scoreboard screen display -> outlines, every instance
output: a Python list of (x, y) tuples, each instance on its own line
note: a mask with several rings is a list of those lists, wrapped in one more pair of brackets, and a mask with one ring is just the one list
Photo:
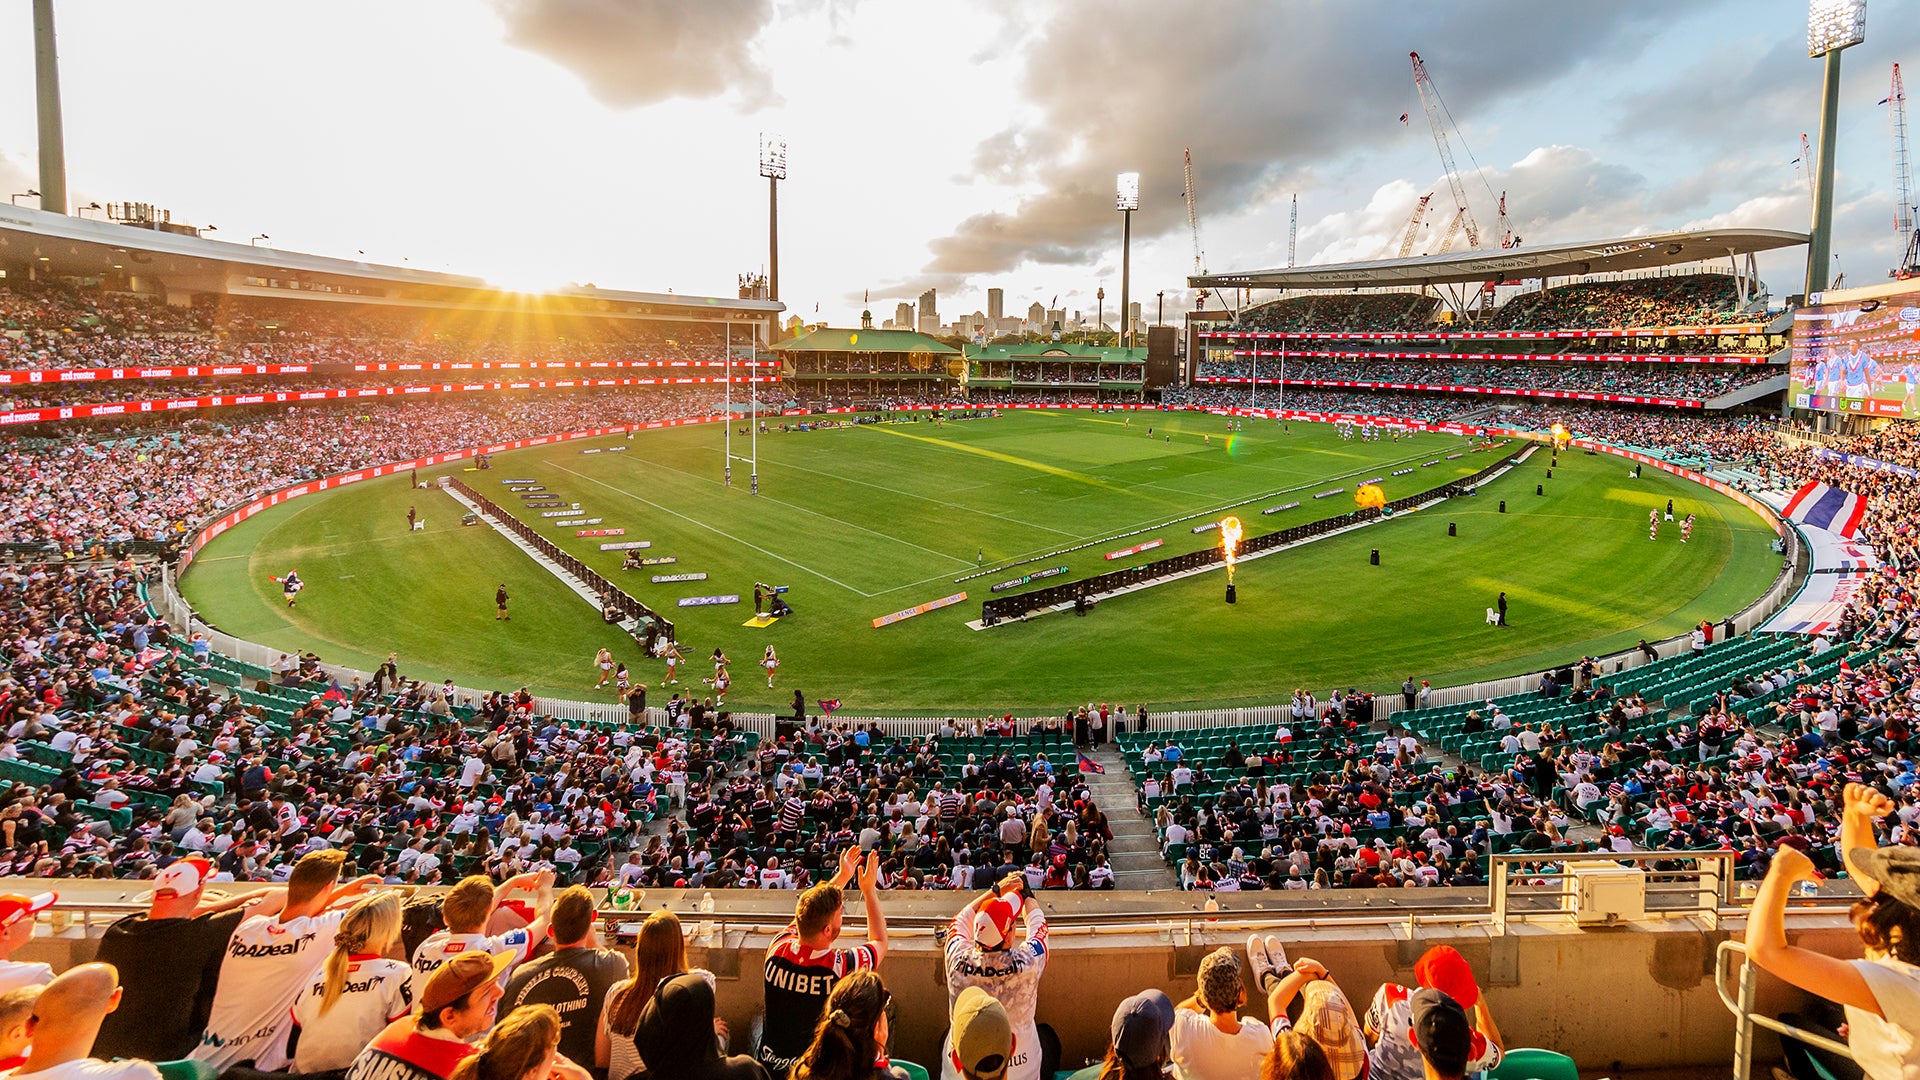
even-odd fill
[(1790, 399), (1793, 407), (1892, 418), (1920, 418), (1920, 308), (1920, 285), (1913, 290), (1868, 300), (1812, 305), (1795, 313), (1792, 330)]

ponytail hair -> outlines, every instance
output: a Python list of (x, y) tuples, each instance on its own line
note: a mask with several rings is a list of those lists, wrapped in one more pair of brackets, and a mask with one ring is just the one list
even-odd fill
[(449, 1076), (448, 1080), (519, 1080), (541, 1063), (559, 1044), (561, 1025), (557, 1012), (550, 1004), (523, 1005), (506, 1016), (489, 1032), (477, 1051), (463, 1058)]
[(794, 1080), (850, 1080), (871, 1075), (874, 1063), (881, 1050), (874, 1033), (891, 997), (878, 974), (871, 970), (857, 970), (839, 979), (832, 988), (810, 1045), (794, 1069)]
[(382, 892), (359, 901), (345, 915), (334, 937), (333, 947), (324, 963), (324, 981), (319, 1013), (324, 1017), (343, 994), (352, 955), (385, 952), (399, 936), (402, 928), (402, 910), (399, 895), (393, 892)]

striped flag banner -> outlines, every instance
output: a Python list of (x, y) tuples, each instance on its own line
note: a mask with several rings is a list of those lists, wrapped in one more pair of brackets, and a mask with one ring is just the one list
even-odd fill
[(1851, 539), (1858, 527), (1866, 509), (1864, 500), (1858, 495), (1818, 482), (1808, 482), (1799, 489), (1787, 504), (1783, 515), (1788, 519), (1811, 528), (1824, 529)]

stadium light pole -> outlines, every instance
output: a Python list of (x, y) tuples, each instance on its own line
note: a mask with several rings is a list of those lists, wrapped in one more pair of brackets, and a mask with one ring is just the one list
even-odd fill
[(784, 136), (763, 131), (759, 138), (759, 175), (769, 180), (769, 299), (777, 301), (779, 297), (779, 273), (777, 219), (777, 190), (779, 181), (787, 178), (787, 145)]
[(1130, 324), (1129, 313), (1130, 291), (1130, 226), (1131, 214), (1139, 208), (1139, 186), (1140, 174), (1136, 172), (1119, 173), (1116, 178), (1116, 209), (1123, 214), (1123, 260), (1120, 314), (1123, 326), (1118, 340), (1123, 348), (1130, 347)]
[(60, 97), (53, 0), (34, 0), (32, 14), (35, 58), (39, 188), (42, 193), (40, 209), (65, 215), (68, 211), (63, 124)]
[(1805, 289), (1809, 296), (1828, 288), (1833, 206), (1834, 164), (1842, 50), (1863, 42), (1867, 0), (1810, 0), (1807, 47), (1811, 58), (1824, 58), (1824, 80), (1822, 110), (1815, 175), (1815, 187)]

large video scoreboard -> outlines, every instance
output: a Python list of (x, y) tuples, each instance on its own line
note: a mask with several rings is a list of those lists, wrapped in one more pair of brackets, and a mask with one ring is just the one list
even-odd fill
[(1890, 418), (1915, 418), (1920, 411), (1920, 282), (1912, 289), (1869, 299), (1812, 305), (1795, 313), (1792, 330), (1791, 400), (1794, 407)]

